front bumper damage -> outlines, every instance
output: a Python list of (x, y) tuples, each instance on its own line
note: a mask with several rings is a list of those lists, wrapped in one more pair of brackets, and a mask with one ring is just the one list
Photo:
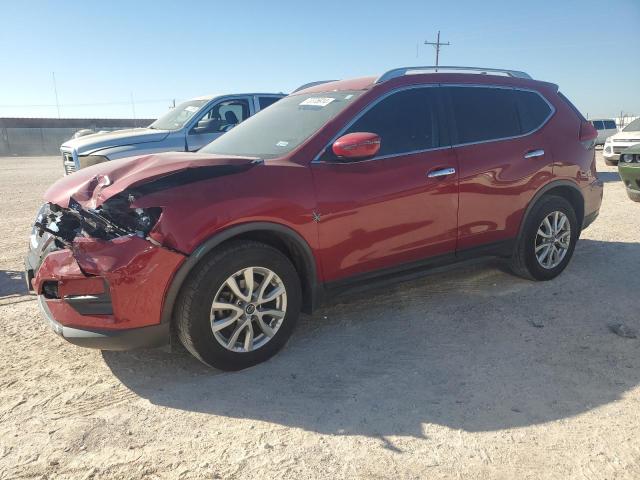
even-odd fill
[[(184, 260), (186, 256), (156, 244), (141, 235), (112, 231), (97, 217), (92, 225), (72, 226), (79, 235), (70, 240), (69, 224), (73, 222), (68, 210), (53, 206), (56, 217), (51, 215), (51, 205), (47, 204), (40, 212), (32, 233), (29, 252), (25, 260), (25, 271), (28, 285), (38, 297), (38, 301), (42, 312), (54, 331), (72, 343), (83, 346), (108, 350), (126, 350), (135, 348), (159, 346), (169, 341), (169, 324), (161, 322), (163, 299), (174, 273)], [(85, 236), (92, 227), (94, 233), (104, 238)]]

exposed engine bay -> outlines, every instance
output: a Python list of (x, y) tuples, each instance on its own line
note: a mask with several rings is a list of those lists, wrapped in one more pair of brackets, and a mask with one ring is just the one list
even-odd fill
[(95, 209), (84, 208), (71, 197), (68, 208), (64, 208), (52, 203), (45, 204), (39, 213), (34, 226), (34, 230), (39, 230), (40, 235), (45, 232), (53, 236), (57, 248), (69, 247), (76, 237), (88, 237), (106, 240), (110, 240), (121, 236), (134, 235), (145, 238), (160, 217), (161, 209), (156, 207), (143, 209), (131, 207), (137, 198), (134, 192), (123, 192), (107, 200), (103, 205)]

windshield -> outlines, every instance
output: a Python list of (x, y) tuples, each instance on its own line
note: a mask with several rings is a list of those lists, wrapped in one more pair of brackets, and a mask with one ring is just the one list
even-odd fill
[(625, 127), (622, 131), (627, 132), (631, 132), (640, 131), (640, 118), (637, 118)]
[(178, 130), (197, 112), (198, 112), (203, 105), (209, 101), (207, 100), (190, 100), (182, 103), (178, 105), (152, 123), (149, 127), (150, 128), (162, 130)]
[(200, 150), (202, 152), (218, 154), (259, 157), (263, 159), (275, 158), (288, 153), (300, 145), (357, 98), (361, 95), (362, 91), (342, 91), (298, 95), (286, 97), (248, 119)]

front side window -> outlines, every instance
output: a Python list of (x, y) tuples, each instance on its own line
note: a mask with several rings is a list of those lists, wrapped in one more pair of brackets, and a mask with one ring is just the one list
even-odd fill
[(186, 122), (197, 113), (208, 100), (191, 100), (178, 105), (152, 123), (149, 128), (161, 130), (180, 130)]
[(264, 159), (278, 158), (294, 150), (361, 95), (362, 91), (340, 91), (293, 95), (282, 99), (248, 119), (229, 132), (215, 140), (199, 151), (207, 153), (257, 157)]
[[(438, 147), (440, 145), (437, 114), (437, 95), (436, 88), (428, 87), (424, 88), (416, 88), (400, 91), (385, 98), (377, 103), (367, 111), (346, 130), (343, 135), (356, 132), (367, 132), (376, 134), (381, 138), (380, 147), (377, 157), (406, 154)], [(328, 161), (336, 159), (329, 144), (320, 160)]]
[(215, 105), (207, 112), (203, 116), (194, 127), (191, 133), (198, 134), (225, 132), (231, 129), (250, 116), (249, 105), (247, 99), (236, 99), (221, 102)]
[(603, 120), (604, 128), (607, 129), (618, 129), (614, 120), (605, 120), (604, 122)]
[(457, 143), (469, 143), (494, 140), (517, 136), (521, 134), (520, 122), (516, 106), (516, 102), (511, 89), (476, 87), (444, 87), (449, 91), (458, 135)]

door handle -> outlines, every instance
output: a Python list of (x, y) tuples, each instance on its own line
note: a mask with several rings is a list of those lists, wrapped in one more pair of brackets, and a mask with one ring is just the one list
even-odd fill
[(455, 168), (449, 167), (451, 168), (447, 168), (430, 171), (427, 175), (428, 178), (435, 178), (447, 176), (451, 175), (456, 173), (456, 172)]
[(537, 150), (532, 150), (527, 152), (524, 156), (525, 160), (526, 159), (534, 158), (544, 156), (545, 152), (543, 149), (535, 149)]

